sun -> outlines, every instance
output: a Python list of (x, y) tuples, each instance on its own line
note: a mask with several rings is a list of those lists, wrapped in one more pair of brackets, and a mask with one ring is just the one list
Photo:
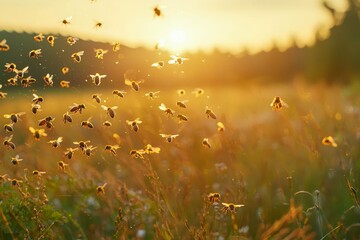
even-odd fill
[(168, 50), (173, 51), (176, 53), (179, 53), (184, 51), (188, 46), (187, 47), (188, 41), (188, 37), (186, 32), (180, 29), (174, 29), (169, 32), (168, 40), (166, 42), (168, 43), (166, 43)]

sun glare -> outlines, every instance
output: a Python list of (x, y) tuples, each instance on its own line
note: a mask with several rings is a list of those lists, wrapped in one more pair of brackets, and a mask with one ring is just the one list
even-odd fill
[(188, 42), (188, 38), (186, 32), (180, 29), (175, 29), (171, 31), (170, 31), (168, 40), (166, 44), (168, 49), (168, 50), (173, 51), (178, 54), (186, 49)]

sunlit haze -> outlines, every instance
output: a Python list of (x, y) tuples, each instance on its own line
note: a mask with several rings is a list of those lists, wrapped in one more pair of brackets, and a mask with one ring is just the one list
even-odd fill
[[(154, 1), (142, 0), (98, 0), (94, 1), (84, 0), (45, 1), (41, 0), (23, 1), (17, 0), (3, 2), (2, 6), (6, 6), (6, 11), (2, 11), (0, 18), (2, 30), (12, 30), (38, 33), (38, 32), (68, 35), (84, 39), (109, 42), (117, 41), (125, 45), (133, 47), (144, 46), (153, 48), (158, 41), (164, 41), (164, 48), (176, 53), (187, 51), (210, 51), (214, 48), (239, 53), (246, 47), (252, 52), (269, 48), (275, 41), (280, 48), (285, 48), (295, 39), (300, 46), (313, 43), (314, 39), (314, 32), (320, 29), (326, 34), (326, 30), (331, 26), (331, 16), (322, 8), (320, 0), (200, 0), (193, 1), (185, 0)], [(339, 12), (346, 11), (346, 0), (328, 0)], [(153, 10), (157, 5), (164, 15), (158, 17), (154, 16)], [(62, 24), (62, 20), (70, 16), (72, 17), (69, 25)], [(96, 21), (102, 23), (102, 28), (95, 28)]]

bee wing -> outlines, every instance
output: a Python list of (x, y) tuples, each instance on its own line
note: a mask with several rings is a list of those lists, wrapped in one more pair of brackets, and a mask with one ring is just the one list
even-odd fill
[(114, 110), (117, 109), (118, 107), (119, 106), (114, 106), (110, 108)]
[(168, 61), (168, 64), (176, 64), (176, 60), (172, 59)]
[(159, 107), (160, 110), (165, 111), (167, 109), (165, 105), (166, 104), (161, 103), (161, 105)]
[(125, 83), (126, 85), (131, 86), (132, 85), (132, 81), (128, 79), (125, 79)]
[(104, 105), (101, 105), (101, 108), (104, 110), (108, 110), (108, 107)]
[(165, 138), (169, 136), (168, 134), (160, 134), (161, 137)]
[(4, 114), (3, 116), (6, 118), (10, 118), (11, 116), (11, 114)]
[(84, 53), (84, 51), (80, 51), (76, 53), (79, 55), (82, 56)]
[(35, 133), (36, 132), (34, 128), (33, 127), (29, 127), (29, 131), (32, 133)]
[(100, 75), (100, 78), (104, 78), (108, 75)]
[(222, 203), (222, 206), (223, 204), (226, 208), (227, 207), (230, 205), (228, 203)]
[(139, 119), (141, 118), (137, 118), (133, 121), (139, 124), (143, 122)]
[(3, 39), (0, 43), (0, 45), (5, 45), (6, 43), (6, 39)]
[(281, 100), (281, 102), (283, 106), (288, 108), (288, 105), (285, 101)]
[(58, 137), (57, 140), (57, 142), (62, 142), (63, 141), (63, 137)]
[(174, 138), (180, 135), (178, 134), (173, 134), (175, 135), (172, 135), (170, 136)]
[(29, 67), (30, 66), (26, 66), (26, 67), (22, 69), (22, 72), (25, 72), (23, 73), (27, 72), (27, 71)]
[(129, 125), (133, 124), (132, 123), (132, 121), (126, 120), (126, 123)]
[(237, 204), (239, 205), (233, 205), (236, 207), (242, 207), (246, 205), (241, 204)]

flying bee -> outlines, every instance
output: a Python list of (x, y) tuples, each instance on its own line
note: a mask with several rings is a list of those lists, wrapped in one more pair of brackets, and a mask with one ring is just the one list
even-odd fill
[(184, 116), (186, 115), (178, 114), (177, 117), (179, 119), (179, 123), (183, 122), (184, 121), (188, 121), (188, 117)]
[(7, 80), (8, 84), (8, 85), (12, 86), (16, 86), (18, 81), (19, 80), (15, 77), (11, 78), (10, 78)]
[(162, 9), (166, 7), (163, 6), (155, 6), (153, 9), (154, 17), (163, 17)]
[(7, 63), (4, 65), (6, 69), (5, 68), (5, 72), (15, 72), (16, 68), (16, 64), (14, 63)]
[(10, 122), (12, 123), (6, 124), (5, 123), (4, 128), (5, 132), (13, 132), (13, 127), (14, 123)]
[(94, 74), (96, 75), (91, 75), (90, 73), (90, 76), (93, 82), (96, 86), (99, 86), (101, 84), (101, 80), (107, 76), (108, 75), (101, 75), (98, 73)]
[(35, 170), (31, 173), (35, 176), (36, 176), (40, 177), (45, 174), (46, 174), (46, 172), (37, 170)]
[(47, 40), (51, 47), (53, 47), (55, 43), (55, 37), (53, 35), (49, 35), (47, 38)]
[(154, 63), (150, 66), (157, 68), (158, 69), (162, 69), (164, 66), (164, 61), (159, 61)]
[(71, 24), (70, 20), (71, 22), (72, 16), (70, 16), (62, 20), (62, 24), (66, 25), (70, 25)]
[(108, 183), (105, 183), (101, 186), (99, 186), (96, 188), (97, 194), (105, 194), (105, 190), (104, 189), (107, 184)]
[(70, 36), (68, 37), (67, 38), (67, 43), (71, 46), (75, 44), (79, 39), (71, 36)]
[(132, 150), (130, 151), (130, 155), (131, 157), (144, 159), (144, 156), (143, 156), (145, 153), (146, 152), (142, 149), (138, 150)]
[(187, 58), (185, 58), (174, 55), (171, 55), (172, 60), (171, 58), (168, 62), (168, 64), (176, 64), (180, 65), (184, 63), (185, 60), (190, 60)]
[(283, 108), (284, 107), (288, 107), (287, 103), (286, 103), (278, 96), (276, 96), (273, 100), (271, 104), (269, 105), (271, 106), (273, 110), (279, 110)]
[(100, 105), (101, 101), (100, 95), (102, 94), (93, 94), (92, 96), (92, 100), (93, 99), (98, 103), (99, 103)]
[(113, 111), (119, 107), (115, 106), (111, 107), (104, 106), (106, 105), (101, 105), (102, 109), (108, 112), (106, 113), (112, 118), (116, 117), (115, 116), (115, 111)]
[(115, 156), (117, 155), (116, 152), (116, 150), (120, 148), (118, 145), (106, 145), (105, 148), (105, 150), (110, 152), (111, 153)]
[(78, 145), (79, 149), (82, 151), (84, 151), (85, 148), (87, 148), (87, 144), (90, 143), (90, 140), (86, 140), (88, 141), (84, 141), (74, 142), (72, 143)]
[(64, 75), (65, 75), (69, 72), (69, 68), (67, 67), (63, 67), (62, 70), (61, 70)]
[(156, 95), (161, 91), (158, 91), (154, 92), (149, 92), (145, 94), (145, 96), (152, 100), (155, 98), (158, 98), (160, 96)]
[(125, 96), (123, 95), (127, 93), (126, 92), (122, 90), (113, 90), (112, 94), (113, 92), (113, 94), (118, 96), (122, 98)]
[(32, 127), (29, 127), (29, 131), (34, 135), (32, 136), (36, 139), (34, 140), (39, 140), (41, 136), (47, 136), (46, 132), (45, 134), (45, 129), (36, 129)]
[(204, 138), (202, 141), (202, 145), (205, 147), (211, 148), (211, 146), (209, 142), (208, 138)]
[(146, 154), (160, 153), (158, 152), (160, 152), (160, 148), (158, 147), (154, 147), (150, 144), (148, 144), (146, 145), (144, 150)]
[(24, 112), (20, 112), (18, 113), (4, 114), (4, 117), (8, 119), (11, 119), (9, 120), (13, 123), (17, 123), (20, 118), (20, 116), (24, 115), (26, 113)]
[(103, 23), (98, 21), (96, 22), (94, 27), (97, 29), (101, 28), (103, 25)]
[(45, 38), (45, 36), (41, 33), (37, 34), (39, 35), (34, 36), (34, 40), (37, 42), (42, 42)]
[(178, 134), (160, 134), (161, 137), (165, 138), (165, 140), (169, 143), (171, 143), (175, 138), (179, 136)]
[(186, 104), (189, 100), (184, 100), (182, 101), (177, 101), (176, 104), (178, 106), (181, 108), (186, 108), (187, 107)]
[(95, 58), (102, 59), (103, 59), (104, 55), (105, 54), (109, 51), (107, 50), (105, 50), (100, 48), (98, 49), (94, 49), (95, 54)]
[(131, 86), (132, 89), (136, 91), (139, 91), (140, 87), (139, 84), (144, 82), (142, 81), (136, 81), (130, 80), (126, 78), (125, 80), (125, 84), (129, 86)]
[(11, 163), (14, 165), (18, 165), (19, 163), (20, 162), (24, 160), (19, 158), (21, 157), (19, 155), (15, 155), (17, 156), (11, 158)]
[(141, 118), (136, 118), (136, 119), (132, 121), (126, 120), (126, 122), (130, 127), (131, 125), (132, 130), (136, 132), (139, 130), (139, 124), (140, 124), (143, 122), (139, 119)]
[(64, 123), (71, 122), (72, 122), (72, 119), (69, 113), (70, 112), (67, 112), (63, 114), (63, 121)]
[(85, 147), (83, 151), (83, 153), (87, 156), (91, 156), (93, 152), (93, 150), (94, 150), (98, 147), (89, 146), (87, 147)]
[(60, 81), (60, 86), (63, 88), (69, 88), (70, 86), (70, 81), (67, 81), (64, 80)]
[(322, 140), (322, 144), (324, 145), (328, 145), (333, 147), (337, 147), (338, 146), (333, 137), (331, 136), (326, 136), (328, 137), (324, 137)]
[(52, 128), (53, 127), (53, 123), (51, 122), (56, 118), (54, 118), (50, 116), (49, 116), (45, 118), (44, 118), (40, 120), (39, 119), (39, 124), (37, 125), (41, 126), (45, 126), (44, 125), (48, 128)]
[(217, 118), (215, 114), (211, 109), (207, 108), (205, 112), (205, 113), (208, 119), (209, 118), (216, 119)]
[(14, 71), (16, 74), (16, 78), (21, 79), (23, 78), (25, 73), (28, 73), (28, 68), (29, 68), (28, 66), (26, 67), (21, 70), (15, 69)]
[(225, 207), (222, 208), (222, 211), (227, 212), (225, 213), (231, 212), (235, 212), (235, 209), (238, 208), (245, 206), (242, 204), (236, 204), (238, 205), (231, 203), (223, 203), (221, 204)]
[(29, 87), (34, 83), (36, 82), (36, 79), (31, 77), (32, 76), (28, 76), (28, 77), (21, 79), (21, 83), (22, 87)]
[(174, 116), (172, 115), (176, 112), (170, 108), (168, 108), (164, 105), (166, 104), (161, 103), (161, 106), (160, 104), (159, 109), (166, 113), (168, 117), (169, 116)]
[(39, 104), (32, 104), (32, 108), (31, 111), (35, 114), (39, 111), (41, 111), (41, 105)]
[(196, 97), (198, 97), (204, 94), (204, 90), (200, 88), (197, 88), (193, 90), (192, 93), (195, 94)]
[(5, 42), (7, 42), (6, 39), (3, 39), (0, 43), (0, 51), (9, 51), (10, 50), (10, 46)]
[(15, 186), (19, 187), (20, 185), (20, 183), (24, 182), (21, 180), (15, 179), (11, 179), (9, 178), (7, 179), (10, 183), (11, 181), (12, 186), (14, 186), (15, 188)]
[(121, 46), (120, 47), (120, 43), (115, 42), (112, 44), (112, 48), (113, 52), (115, 52), (119, 51)]
[(43, 78), (44, 81), (46, 85), (51, 86), (53, 86), (53, 75), (50, 75), (48, 72)]
[(106, 121), (102, 124), (107, 127), (111, 127), (112, 126), (111, 122), (107, 121)]
[(80, 51), (75, 53), (74, 52), (71, 56), (71, 58), (72, 58), (74, 62), (80, 63), (82, 59), (82, 57), (84, 53), (84, 51)]
[(76, 150), (78, 150), (78, 148), (73, 148), (75, 149), (71, 148), (67, 148), (66, 150), (68, 150), (64, 152), (64, 156), (68, 158), (68, 159), (72, 159), (73, 155)]
[(85, 109), (85, 105), (84, 104), (80, 104), (74, 103), (74, 105), (70, 106), (70, 113), (75, 113), (79, 112), (81, 114), (83, 109)]
[(42, 51), (41, 49), (37, 49), (35, 50), (31, 50), (29, 53), (29, 57), (39, 59), (37, 58), (42, 57), (41, 53), (42, 54), (41, 50)]
[(32, 103), (37, 104), (41, 103), (45, 100), (44, 99), (42, 96), (38, 96), (38, 95), (34, 93), (32, 94), (34, 98), (32, 99)]
[(65, 168), (69, 165), (65, 163), (66, 162), (60, 161), (58, 162), (57, 162), (59, 170), (64, 171), (65, 171)]
[(48, 141), (48, 144), (49, 142), (52, 146), (52, 147), (56, 148), (60, 146), (60, 144), (63, 140), (63, 138), (61, 137), (56, 138), (58, 139)]
[(16, 147), (16, 146), (12, 141), (13, 135), (11, 135), (9, 136), (4, 138), (3, 145), (9, 149), (13, 149), (13, 151)]
[(92, 117), (89, 117), (86, 121), (82, 121), (81, 124), (82, 127), (89, 128), (91, 129), (95, 127), (94, 126), (90, 121)]
[(222, 122), (218, 122), (217, 125), (218, 128), (216, 129), (220, 132), (226, 131), (225, 130), (225, 126)]
[(210, 203), (219, 202), (221, 197), (220, 193), (209, 193), (208, 196), (207, 196)]

